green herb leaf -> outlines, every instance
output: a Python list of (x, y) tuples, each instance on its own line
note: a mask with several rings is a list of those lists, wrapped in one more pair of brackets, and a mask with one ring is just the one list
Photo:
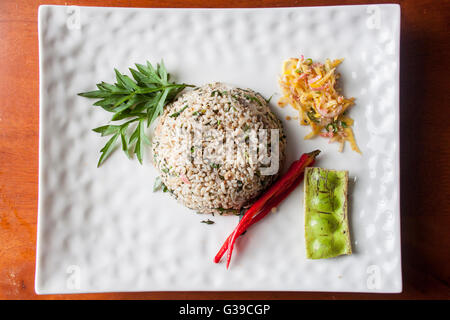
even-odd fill
[(338, 131), (338, 125), (336, 121), (334, 121), (326, 125), (326, 128), (325, 126), (326, 131), (330, 131), (330, 127), (332, 128), (332, 132), (335, 133), (339, 132)]
[(126, 132), (128, 125), (122, 127), (120, 131), (122, 147), (122, 149), (126, 154), (129, 158), (128, 147), (128, 145), (126, 137)]
[(137, 134), (137, 138), (134, 152), (136, 155), (138, 159), (141, 164), (143, 163), (143, 154), (142, 156), (144, 140), (143, 136), (145, 135), (144, 130), (143, 120), (140, 120), (138, 125), (136, 129)]
[(244, 96), (250, 101), (252, 101), (257, 102), (261, 107), (262, 105), (261, 101), (257, 98), (257, 97), (245, 94)]
[(170, 89), (164, 89), (163, 93), (160, 95), (159, 100), (154, 113), (150, 122), (151, 123), (156, 120), (157, 117), (163, 113), (163, 108), (165, 105), (166, 98), (168, 94)]
[(220, 164), (212, 163), (210, 165), (211, 167), (216, 169), (220, 168), (221, 165)]
[(102, 153), (97, 165), (98, 168), (110, 154), (113, 150), (115, 145), (114, 144), (116, 141), (119, 135), (119, 132), (118, 132), (113, 135), (113, 136), (100, 151)]
[(165, 67), (163, 60), (161, 60), (161, 62), (157, 67), (157, 72), (164, 83), (167, 83), (168, 79), (168, 74)]
[(83, 93), (79, 93), (79, 95), (88, 98), (106, 98), (110, 97), (110, 92), (102, 91), (104, 90), (95, 90), (97, 91), (92, 91)]
[(94, 132), (101, 133), (101, 136), (105, 136), (113, 134), (120, 130), (121, 126), (117, 125), (107, 125), (103, 126), (96, 128), (93, 129)]
[(307, 112), (307, 115), (310, 120), (316, 123), (319, 123), (320, 121), (321, 120), (316, 117), (315, 118), (315, 114), (313, 110), (311, 108), (311, 111)]
[(127, 76), (122, 74), (116, 69), (114, 69), (116, 75), (116, 79), (118, 83), (119, 84), (123, 87), (130, 91), (133, 91), (138, 88), (137, 84), (133, 81)]
[(208, 219), (206, 220), (202, 220), (201, 223), (210, 224), (214, 224), (215, 222)]
[(137, 140), (138, 139), (139, 131), (139, 129), (141, 128), (137, 127), (136, 128), (130, 137), (128, 143), (131, 144)]
[(266, 103), (270, 103), (271, 99), (273, 98), (274, 94), (273, 94), (267, 99), (265, 99)]
[(170, 115), (169, 117), (177, 118), (187, 107), (188, 109), (188, 105), (185, 106), (180, 110)]
[(125, 111), (115, 113), (111, 120), (113, 121), (117, 121), (132, 117), (142, 118), (146, 117), (146, 114), (141, 112), (136, 112), (128, 110), (123, 110)]
[(161, 171), (165, 173), (169, 173), (169, 169), (167, 168), (162, 168)]
[(153, 192), (156, 192), (164, 187), (165, 187), (165, 185), (162, 181), (161, 177), (159, 176), (157, 177), (156, 177), (153, 187)]
[(210, 96), (213, 97), (216, 95), (221, 97), (223, 96), (222, 92), (219, 91), (219, 90), (216, 90), (212, 91)]
[(217, 208), (217, 211), (218, 209), (221, 215), (224, 213), (234, 213), (232, 214), (237, 215), (239, 214), (239, 210), (235, 209), (227, 209), (223, 208), (219, 207), (221, 208)]
[[(99, 165), (103, 163), (111, 152), (114, 150), (114, 143), (120, 134), (122, 143), (122, 148), (128, 155), (128, 148), (131, 143), (137, 142), (133, 152), (137, 155), (138, 160), (142, 163), (143, 151), (143, 143), (150, 144), (148, 137), (144, 133), (144, 128), (145, 122), (148, 128), (154, 120), (162, 114), (165, 106), (174, 100), (177, 95), (186, 87), (194, 87), (193, 85), (183, 84), (178, 84), (169, 82), (170, 75), (168, 73), (162, 60), (155, 69), (149, 61), (144, 65), (135, 63), (136, 69), (129, 68), (132, 78), (114, 69), (116, 80), (116, 84), (110, 84), (105, 82), (101, 82), (96, 85), (98, 90), (79, 93), (78, 95), (88, 98), (97, 99), (93, 106), (98, 106), (109, 112), (113, 113), (111, 121), (128, 120), (125, 124), (117, 125), (104, 125), (92, 130), (104, 136), (113, 135), (102, 150), (102, 154), (99, 161)], [(127, 129), (131, 122), (139, 122), (137, 126), (130, 136)]]

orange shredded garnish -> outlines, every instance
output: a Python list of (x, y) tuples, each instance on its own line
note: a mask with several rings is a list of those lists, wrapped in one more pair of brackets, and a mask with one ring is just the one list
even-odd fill
[(311, 126), (312, 131), (304, 139), (309, 139), (319, 135), (329, 138), (331, 142), (340, 142), (340, 151), (342, 151), (346, 140), (350, 143), (351, 149), (361, 154), (354, 137), (353, 130), (349, 127), (353, 125), (354, 121), (344, 113), (350, 106), (354, 105), (355, 98), (346, 98), (337, 91), (336, 85), (339, 74), (336, 73), (336, 68), (344, 59), (339, 59), (332, 61), (326, 59), (325, 64), (314, 62), (310, 59), (300, 58), (292, 58), (288, 59), (283, 62), (282, 71), (279, 82), (283, 95), (278, 102), (279, 107), (283, 107), (288, 104), (299, 111), (300, 120), (300, 124)]

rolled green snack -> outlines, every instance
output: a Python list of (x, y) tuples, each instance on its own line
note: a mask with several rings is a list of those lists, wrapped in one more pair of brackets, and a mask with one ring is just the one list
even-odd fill
[(347, 211), (348, 177), (348, 171), (338, 171), (312, 167), (308, 167), (305, 171), (304, 205), (305, 209), (305, 233), (306, 253), (307, 259), (318, 259), (335, 257), (340, 255), (352, 253), (348, 226)]

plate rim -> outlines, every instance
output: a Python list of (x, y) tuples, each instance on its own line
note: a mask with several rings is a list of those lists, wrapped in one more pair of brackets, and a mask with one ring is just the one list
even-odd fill
[[(126, 292), (182, 292), (186, 290), (105, 290), (59, 291), (45, 290), (40, 286), (39, 277), (41, 273), (42, 241), (42, 207), (43, 198), (42, 191), (42, 177), (44, 168), (43, 159), (43, 144), (44, 132), (43, 114), (45, 95), (43, 87), (43, 82), (46, 77), (43, 68), (44, 53), (42, 28), (43, 30), (43, 21), (42, 16), (45, 10), (54, 8), (75, 7), (83, 8), (93, 10), (97, 9), (120, 10), (177, 11), (253, 11), (307, 9), (307, 8), (318, 9), (362, 7), (378, 6), (395, 10), (396, 18), (396, 22), (395, 26), (398, 31), (394, 38), (398, 51), (396, 58), (397, 66), (397, 73), (395, 82), (395, 86), (397, 97), (395, 102), (398, 109), (397, 130), (396, 134), (398, 138), (398, 154), (395, 160), (399, 171), (395, 181), (396, 187), (398, 194), (397, 208), (398, 212), (397, 219), (396, 233), (399, 239), (398, 251), (399, 263), (399, 271), (397, 275), (399, 278), (399, 283), (398, 287), (391, 290), (360, 290), (356, 291), (352, 290), (328, 290), (324, 291), (318, 290), (250, 290), (250, 292), (312, 292), (335, 293), (365, 293), (384, 294), (388, 293), (397, 294), (403, 292), (403, 274), (401, 230), (401, 203), (400, 199), (401, 185), (401, 167), (400, 156), (401, 152), (400, 129), (401, 120), (400, 107), (401, 100), (400, 90), (401, 36), (401, 5), (396, 3), (385, 3), (381, 4), (364, 4), (348, 5), (314, 6), (270, 7), (220, 8), (190, 8), (179, 7), (175, 8), (167, 7), (162, 8), (136, 7), (96, 6), (56, 5), (42, 4), (38, 6), (38, 22), (39, 90), (39, 108), (38, 177), (38, 194), (36, 240), (36, 249), (34, 287), (37, 295), (62, 294), (99, 293)], [(246, 292), (239, 290), (200, 290), (190, 289), (187, 291), (198, 292)]]

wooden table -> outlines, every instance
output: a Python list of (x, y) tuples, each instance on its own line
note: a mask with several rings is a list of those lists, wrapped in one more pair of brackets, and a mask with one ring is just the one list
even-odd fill
[[(39, 296), (35, 294), (34, 288), (38, 180), (38, 87), (38, 51), (37, 12), (39, 4), (114, 6), (159, 7), (203, 7), (205, 1), (195, 0), (181, 1), (114, 1), (106, 0), (84, 1), (18, 1), (0, 0), (0, 148), (0, 298), (5, 299), (450, 299), (450, 147), (450, 132), (449, 127), (450, 106), (448, 96), (449, 82), (449, 25), (450, 0), (387, 1), (400, 3), (402, 12), (401, 33), (401, 202), (403, 294), (371, 294), (287, 292), (168, 292), (53, 295)], [(230, 0), (226, 1), (212, 0), (207, 2), (210, 7), (267, 7), (350, 4), (366, 4), (370, 1), (346, 1)]]

